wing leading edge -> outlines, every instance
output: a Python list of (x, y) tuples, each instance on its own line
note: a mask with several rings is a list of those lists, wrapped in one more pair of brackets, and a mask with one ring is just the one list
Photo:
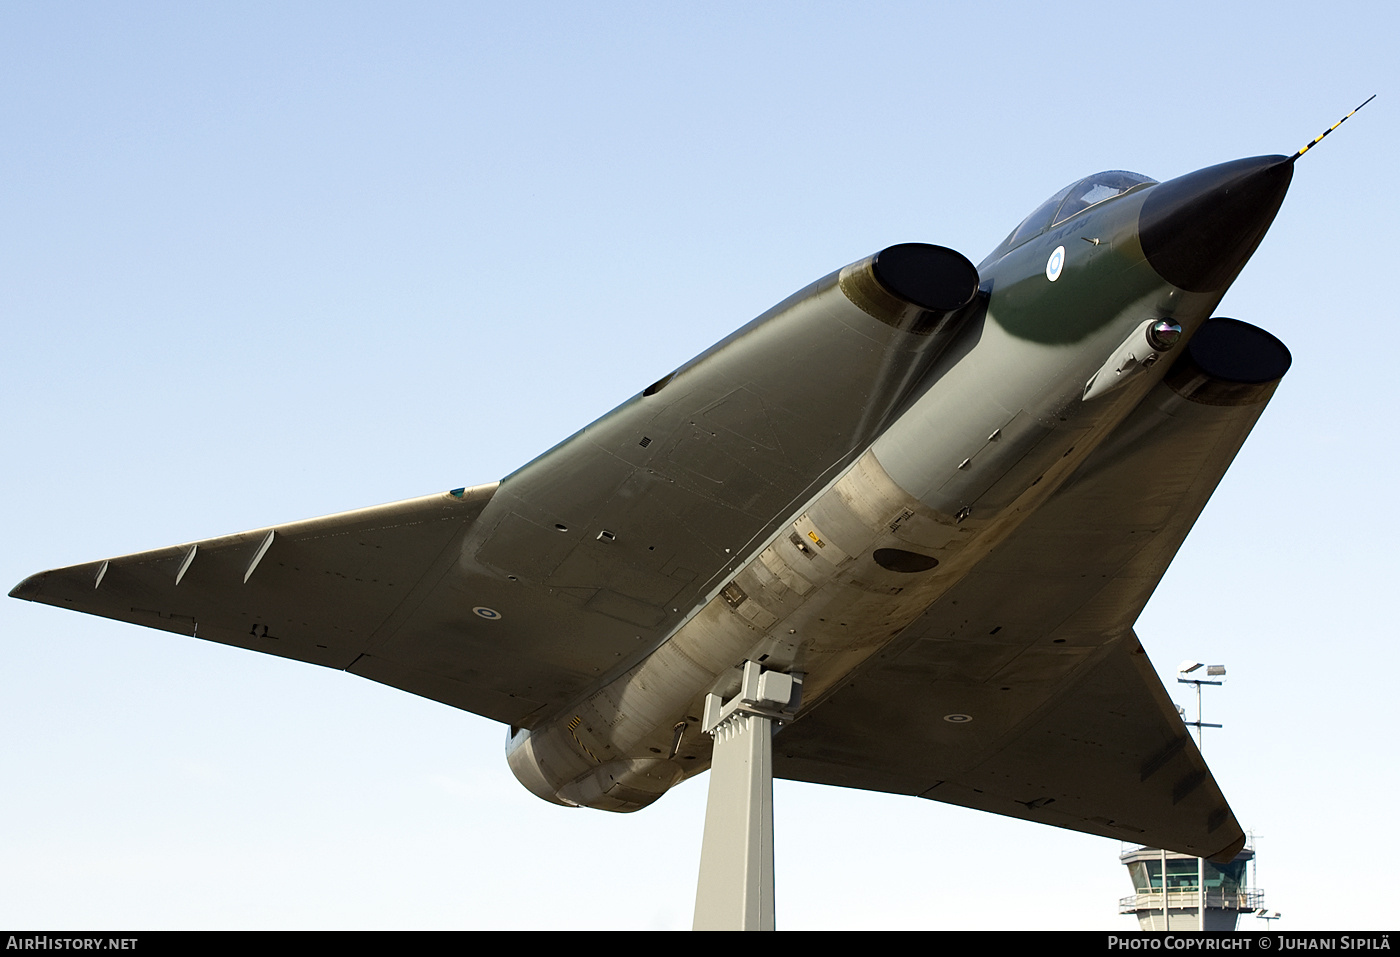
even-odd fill
[(775, 738), (775, 773), (791, 779), (913, 795), (1206, 857), (1230, 858), (1243, 843), (1243, 833), (1131, 628), (1276, 387), (1277, 379), (1261, 383), (1223, 382), (1189, 359), (1181, 361), (1042, 509), (847, 683)]
[(11, 596), (361, 674), (486, 716), (516, 710), (493, 701), (491, 690), (420, 681), (372, 664), (372, 651), (458, 561), (461, 540), (500, 485), (490, 484), (42, 572), (26, 579), (11, 591)]

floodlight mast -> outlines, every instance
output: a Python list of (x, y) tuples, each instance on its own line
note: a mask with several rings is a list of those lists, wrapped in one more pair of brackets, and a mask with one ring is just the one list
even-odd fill
[[(1197, 717), (1196, 721), (1184, 721), (1185, 724), (1196, 728), (1198, 749), (1203, 755), (1203, 728), (1223, 728), (1221, 724), (1203, 722), (1201, 689), (1202, 685), (1223, 686), (1226, 669), (1224, 665), (1208, 665), (1188, 660), (1179, 665), (1177, 683), (1194, 685), (1196, 691)], [(1218, 677), (1222, 680), (1211, 680), (1200, 678), (1187, 678), (1182, 675), (1194, 673), (1203, 666), (1206, 670), (1206, 675), (1210, 677)]]
[[(1202, 700), (1201, 691), (1202, 685), (1223, 685), (1227, 669), (1222, 665), (1205, 665), (1201, 662), (1187, 661), (1179, 665), (1177, 683), (1194, 685), (1196, 690), (1197, 718), (1195, 722), (1184, 722), (1189, 726), (1194, 726), (1197, 731), (1198, 750), (1203, 754), (1203, 730), (1207, 727), (1222, 728), (1222, 724), (1203, 723)], [(1197, 890), (1198, 904), (1198, 931), (1205, 931), (1205, 898), (1204, 859), (1198, 858)], [(1222, 680), (1210, 680), (1199, 678), (1186, 678), (1182, 676), (1193, 673), (1202, 667), (1206, 667), (1206, 676), (1211, 677), (1218, 677)], [(1163, 864), (1164, 908), (1165, 913), (1165, 857)]]

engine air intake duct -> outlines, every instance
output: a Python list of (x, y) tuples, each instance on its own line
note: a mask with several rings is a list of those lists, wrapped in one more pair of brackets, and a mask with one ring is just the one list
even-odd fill
[(1194, 402), (1210, 405), (1245, 405), (1263, 402), (1272, 394), (1276, 385), (1291, 365), (1291, 354), (1285, 345), (1268, 331), (1233, 318), (1218, 317), (1208, 320), (1191, 338), (1185, 352), (1168, 373), (1164, 382), (1180, 395)]
[(976, 267), (963, 255), (949, 248), (923, 243), (905, 243), (891, 246), (841, 271), (840, 284), (843, 292), (866, 313), (896, 328), (918, 335), (930, 335), (976, 298), (980, 281)]

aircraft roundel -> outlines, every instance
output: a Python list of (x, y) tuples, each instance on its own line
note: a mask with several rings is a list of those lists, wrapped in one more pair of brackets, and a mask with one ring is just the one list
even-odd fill
[(476, 606), (472, 610), (477, 615), (488, 620), (497, 620), (501, 618), (501, 614), (497, 611), (488, 607), (482, 606)]
[(1058, 246), (1051, 254), (1047, 263), (1045, 271), (1046, 276), (1049, 281), (1054, 282), (1059, 278), (1064, 264), (1065, 254), (1065, 250), (1063, 246)]

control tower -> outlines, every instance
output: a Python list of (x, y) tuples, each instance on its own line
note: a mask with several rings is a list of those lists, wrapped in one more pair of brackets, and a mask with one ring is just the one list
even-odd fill
[(1120, 861), (1127, 866), (1136, 894), (1120, 900), (1119, 914), (1137, 914), (1141, 931), (1234, 931), (1238, 915), (1252, 913), (1262, 908), (1264, 899), (1263, 891), (1248, 889), (1245, 865), (1254, 858), (1254, 852), (1249, 846), (1240, 851), (1230, 863), (1222, 865), (1174, 852), (1145, 847), (1140, 847), (1120, 855)]

